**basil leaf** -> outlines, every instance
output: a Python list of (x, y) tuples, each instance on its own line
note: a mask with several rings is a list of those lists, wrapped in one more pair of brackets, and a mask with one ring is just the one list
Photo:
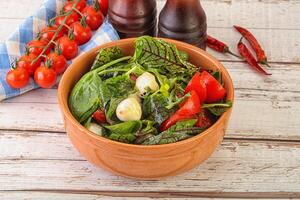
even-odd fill
[(123, 55), (121, 49), (118, 47), (112, 47), (108, 48), (100, 49), (93, 64), (91, 68), (91, 70), (93, 70), (102, 66), (112, 61), (122, 57)]
[(225, 102), (227, 103), (221, 103), (207, 104), (203, 104), (202, 108), (207, 109), (211, 113), (216, 116), (220, 116), (224, 113), (229, 109), (232, 107), (232, 102), (230, 101)]

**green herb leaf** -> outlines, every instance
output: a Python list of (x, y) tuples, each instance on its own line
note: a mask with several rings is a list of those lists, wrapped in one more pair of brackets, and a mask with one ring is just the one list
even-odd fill
[(142, 128), (142, 121), (127, 121), (129, 122), (125, 122), (113, 125), (107, 126), (103, 126), (107, 129), (112, 133), (119, 134), (135, 133), (140, 129)]
[(109, 134), (108, 138), (116, 141), (128, 143), (132, 143), (134, 142), (136, 138), (135, 133), (142, 128), (142, 121), (127, 121), (129, 122), (125, 122), (109, 126), (103, 126), (110, 131), (110, 136)]
[(147, 145), (151, 145), (166, 144), (173, 143), (190, 138), (194, 135), (201, 133), (205, 129), (194, 127), (197, 121), (197, 119), (193, 119), (191, 120), (187, 120), (178, 122), (167, 130), (157, 135), (154, 135), (150, 137), (146, 138), (142, 144)]
[(188, 74), (191, 76), (194, 72), (198, 70), (198, 68), (184, 60), (182, 54), (180, 54), (175, 45), (172, 44), (159, 39), (156, 39), (149, 36), (139, 37), (136, 41), (136, 49), (135, 54), (133, 60), (137, 62), (148, 70), (149, 69), (158, 69), (162, 70), (164, 74), (169, 75), (177, 75)]
[(168, 106), (169, 101), (167, 97), (160, 93), (156, 93), (156, 94), (146, 96), (143, 102), (142, 107), (143, 113), (145, 118), (160, 124), (165, 120), (173, 113), (177, 110), (177, 106), (175, 106), (171, 109), (167, 109), (166, 107)]
[(100, 49), (93, 64), (91, 68), (91, 70), (93, 70), (102, 66), (114, 60), (121, 58), (123, 55), (121, 49), (118, 47), (112, 47), (108, 48)]

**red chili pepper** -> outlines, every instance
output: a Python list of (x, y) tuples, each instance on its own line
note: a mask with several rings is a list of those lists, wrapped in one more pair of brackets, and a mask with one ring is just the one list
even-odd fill
[(238, 44), (238, 49), (240, 54), (252, 68), (256, 69), (257, 71), (262, 73), (266, 75), (273, 75), (269, 73), (264, 70), (257, 62), (254, 57), (246, 46), (242, 41), (243, 38), (242, 37)]
[(228, 53), (236, 57), (240, 58), (241, 57), (235, 54), (230, 51), (229, 46), (222, 42), (216, 39), (211, 36), (208, 35), (207, 38), (207, 46), (212, 49), (218, 52), (223, 53)]
[(252, 33), (248, 30), (242, 27), (234, 25), (234, 27), (249, 43), (254, 50), (257, 56), (257, 62), (258, 62), (267, 66), (270, 67), (267, 60), (267, 57), (263, 49), (260, 44)]

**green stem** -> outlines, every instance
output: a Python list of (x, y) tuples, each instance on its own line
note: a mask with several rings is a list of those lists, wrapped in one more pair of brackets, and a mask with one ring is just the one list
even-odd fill
[(106, 69), (108, 70), (104, 70), (100, 72), (98, 72), (98, 75), (102, 75), (113, 72), (126, 72), (129, 70), (127, 69)]
[(202, 108), (206, 108), (219, 107), (229, 107), (227, 108), (231, 107), (231, 105), (227, 103), (216, 103), (214, 104), (204, 104), (203, 103)]
[(80, 11), (76, 8), (74, 8), (74, 12), (75, 10), (81, 17), (85, 17), (84, 16), (81, 12), (82, 11)]
[(190, 97), (190, 93), (189, 93), (184, 96), (180, 98), (174, 102), (169, 103), (166, 107), (167, 109), (171, 109), (175, 106), (181, 103), (185, 100)]
[(131, 56), (125, 56), (127, 57), (123, 57), (108, 63), (100, 67), (93, 70), (94, 71), (97, 73), (98, 73), (104, 70), (109, 67), (114, 65), (120, 62), (125, 61), (131, 59)]

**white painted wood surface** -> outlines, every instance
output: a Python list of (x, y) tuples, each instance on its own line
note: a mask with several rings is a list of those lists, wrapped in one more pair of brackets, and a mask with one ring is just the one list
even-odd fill
[[(234, 23), (250, 28), (263, 44), (273, 67), (269, 71), (274, 75), (268, 78), (259, 75), (251, 70), (248, 66), (232, 57), (223, 55), (210, 51), (213, 55), (220, 59), (230, 72), (236, 88), (236, 98), (233, 114), (225, 140), (217, 151), (206, 162), (190, 172), (176, 177), (158, 181), (135, 181), (115, 176), (93, 166), (86, 161), (73, 148), (64, 132), (56, 97), (56, 89), (36, 90), (16, 98), (5, 101), (0, 103), (0, 199), (107, 199), (111, 197), (121, 199), (128, 199), (134, 197), (136, 199), (156, 197), (168, 199), (175, 197), (184, 197), (189, 198), (198, 196), (216, 198), (234, 197), (239, 198), (286, 198), (291, 197), (300, 198), (300, 63), (300, 13), (300, 0), (202, 0), (203, 7), (206, 9), (210, 34), (228, 43), (234, 52), (240, 35), (231, 28)], [(4, 40), (16, 27), (21, 21), (35, 11), (41, 4), (43, 0), (0, 0), (0, 27), (6, 27), (0, 29), (0, 42)], [(160, 0), (158, 8), (162, 8), (164, 0)]]

